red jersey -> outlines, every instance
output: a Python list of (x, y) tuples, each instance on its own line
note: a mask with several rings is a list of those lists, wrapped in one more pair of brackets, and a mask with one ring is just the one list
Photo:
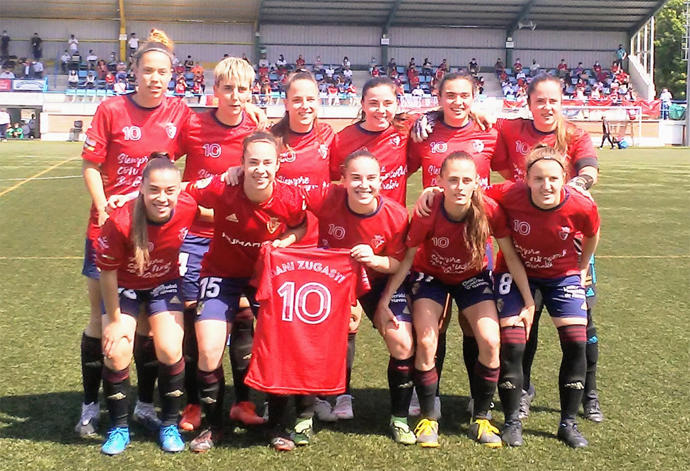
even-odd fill
[(320, 192), (330, 184), (329, 164), (330, 160), (330, 150), (335, 138), (335, 134), (331, 126), (326, 123), (317, 123), (309, 132), (302, 134), (290, 132), (287, 140), (284, 144), (286, 150), (280, 154), (280, 165), (276, 179), (284, 183), (301, 187), (308, 193), (315, 190)]
[[(521, 181), (525, 179), (526, 163), (526, 156), (538, 143), (544, 143), (553, 146), (556, 142), (556, 132), (542, 133), (535, 128), (532, 120), (521, 118), (516, 119), (499, 119), (496, 125), (498, 132), (498, 138), (492, 166), (494, 170), (501, 172), (506, 170), (512, 173), (512, 181)], [(566, 156), (566, 171), (568, 179), (576, 176), (583, 167), (590, 166), (598, 168), (598, 159), (591, 138), (587, 132), (577, 127), (571, 123), (567, 123), (568, 131), (572, 136), (569, 141)]]
[(476, 122), (471, 120), (463, 127), (451, 127), (439, 120), (430, 136), (425, 141), (418, 143), (410, 142), (408, 149), (408, 156), (409, 174), (422, 167), (422, 181), (425, 188), (431, 186), (438, 186), (438, 178), (443, 161), (451, 152), (463, 151), (469, 154), (474, 159), (481, 182), (482, 187), (488, 186), (491, 172), (491, 163), (496, 147), (498, 132), (495, 128), (483, 131)]
[(201, 276), (210, 276), (236, 278), (248, 278), (252, 276), (261, 245), (265, 242), (274, 240), (289, 228), (299, 226), (305, 219), (305, 200), (301, 190), (279, 182), (274, 182), (273, 195), (264, 203), (255, 203), (249, 200), (243, 191), (243, 177), (237, 186), (226, 185), (218, 175), (212, 178), (196, 181), (186, 189), (199, 205), (214, 210), (214, 232), (209, 249), (202, 261)]
[(134, 248), (131, 241), (132, 215), (136, 200), (131, 201), (122, 207), (115, 210), (105, 222), (95, 244), (97, 266), (102, 270), (117, 270), (118, 286), (129, 289), (152, 289), (164, 282), (179, 278), (178, 258), (181, 245), (197, 213), (197, 205), (193, 199), (183, 192), (180, 196), (170, 219), (163, 224), (148, 223), (149, 254), (150, 260), (143, 274), (138, 273), (134, 259)]
[[(144, 108), (136, 104), (130, 95), (123, 95), (107, 99), (98, 106), (90, 127), (87, 131), (82, 153), (83, 159), (100, 165), (104, 189), (106, 198), (115, 195), (127, 194), (138, 189), (141, 181), (141, 174), (151, 152), (156, 151), (168, 152), (171, 157), (176, 158), (185, 153), (180, 146), (180, 136), (186, 134), (186, 127), (192, 112), (181, 99), (165, 97), (160, 105), (154, 108)], [(94, 240), (98, 233), (96, 208), (92, 205), (87, 237)]]
[[(579, 233), (589, 238), (595, 236), (600, 226), (600, 220), (596, 204), (590, 199), (564, 185), (561, 203), (557, 207), (547, 210), (540, 209), (532, 203), (529, 189), (524, 182), (506, 182), (487, 189), (487, 194), (496, 200), (506, 213), (514, 245), (523, 262), (528, 276), (538, 278), (557, 278), (579, 274), (579, 256), (576, 249), (574, 240)], [(506, 272), (507, 268), (501, 252), (497, 258), (497, 272)]]
[(276, 249), (264, 244), (257, 267), (257, 275), (253, 282), (258, 288), (256, 298), (260, 305), (253, 345), (251, 362), (245, 383), (253, 388), (275, 394), (340, 394), (346, 390), (346, 357), (350, 307), (356, 303), (357, 298), (370, 289), (366, 273), (361, 265), (350, 257), (348, 250), (299, 249), (292, 248)]
[[(418, 272), (433, 276), (446, 284), (457, 284), (471, 277), (475, 276), (488, 267), (488, 258), (486, 254), (482, 269), (471, 266), (471, 255), (466, 247), (464, 236), (466, 225), (464, 221), (454, 221), (449, 218), (444, 208), (444, 197), (435, 197), (430, 216), (420, 217), (414, 214), (411, 222), (406, 241), (407, 247), (418, 247), (413, 263), (413, 269)], [(484, 196), (483, 201), (491, 232), (494, 237), (501, 238), (511, 236), (505, 213), (493, 199)]]
[[(408, 214), (405, 208), (391, 199), (384, 196), (379, 196), (378, 207), (373, 213), (366, 215), (355, 214), (348, 206), (346, 189), (339, 185), (332, 184), (321, 198), (310, 197), (308, 208), (316, 214), (319, 224), (319, 246), (327, 248), (342, 248), (349, 249), (359, 244), (367, 244), (371, 246), (375, 255), (390, 256), (402, 261), (406, 250), (404, 242), (408, 224)], [(367, 268), (370, 279), (380, 278), (386, 275)]]
[(391, 124), (386, 130), (375, 132), (365, 130), (360, 123), (353, 124), (340, 131), (336, 136), (335, 142), (330, 161), (332, 180), (339, 180), (341, 176), (341, 166), (347, 156), (358, 150), (367, 150), (377, 157), (380, 165), (382, 180), (381, 193), (404, 206), (406, 202), (406, 186), (408, 170), (407, 159), (407, 145), (409, 137), (409, 132), (414, 120), (407, 120), (402, 131), (398, 131), (396, 127)]
[[(191, 118), (189, 132), (182, 139), (183, 145), (187, 152), (183, 180), (190, 181), (204, 179), (224, 172), (230, 167), (241, 165), (243, 139), (255, 131), (257, 126), (244, 112), (241, 122), (235, 126), (229, 126), (222, 123), (216, 118), (216, 110), (203, 113), (196, 114)], [(213, 237), (213, 223), (196, 221), (190, 230), (191, 235), (209, 238)]]

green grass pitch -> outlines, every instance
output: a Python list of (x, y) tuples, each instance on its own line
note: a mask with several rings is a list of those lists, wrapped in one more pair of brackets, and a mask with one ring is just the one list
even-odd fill
[[(75, 437), (72, 429), (78, 417), (80, 394), (79, 339), (88, 315), (84, 280), (80, 276), (82, 250), (89, 200), (80, 177), (80, 145), (63, 143), (12, 142), (0, 144), (0, 453), (0, 470), (21, 469), (416, 469), (688, 469), (690, 462), (690, 335), (686, 324), (690, 310), (690, 154), (687, 149), (635, 149), (601, 152), (601, 180), (594, 193), (602, 215), (602, 241), (598, 251), (599, 299), (595, 314), (600, 340), (599, 390), (606, 421), (598, 426), (581, 419), (580, 428), (591, 443), (589, 449), (570, 450), (554, 438), (558, 420), (557, 372), (560, 359), (556, 332), (546, 317), (542, 321), (539, 350), (535, 363), (534, 380), (538, 393), (531, 416), (524, 424), (526, 445), (520, 449), (483, 450), (466, 437), (468, 388), (461, 356), (461, 343), (457, 324), (452, 323), (442, 384), (443, 413), (440, 450), (406, 448), (394, 444), (387, 434), (388, 406), (385, 347), (374, 330), (364, 323), (360, 332), (353, 380), (356, 420), (318, 427), (315, 444), (288, 454), (277, 454), (268, 448), (259, 432), (227, 430), (227, 443), (200, 457), (188, 452), (169, 456), (160, 451), (154, 439), (133, 425), (134, 440), (123, 456), (108, 458), (99, 453), (100, 438), (87, 441)], [(411, 197), (417, 196), (418, 175), (410, 180)], [(497, 404), (496, 421), (500, 426), (503, 417)], [(100, 431), (105, 431), (107, 418), (104, 410)], [(50, 168), (32, 181), (23, 180)]]

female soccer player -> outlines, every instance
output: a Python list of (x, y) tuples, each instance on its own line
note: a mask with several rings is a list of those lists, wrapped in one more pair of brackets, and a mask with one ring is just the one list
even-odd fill
[(182, 305), (178, 292), (179, 278), (178, 259), (180, 246), (196, 215), (198, 205), (187, 195), (180, 195), (180, 174), (166, 154), (151, 153), (151, 160), (144, 168), (139, 196), (114, 212), (104, 224), (96, 243), (96, 264), (101, 269), (100, 284), (105, 313), (102, 323), (102, 345), (104, 354), (103, 385), (111, 421), (111, 428), (101, 449), (104, 454), (112, 455), (121, 454), (129, 443), (128, 414), (129, 365), (133, 354), (137, 317), (142, 307), (148, 315), (158, 364), (158, 381), (163, 420), (158, 434), (163, 451), (180, 452), (185, 446), (177, 428), (177, 423), (184, 380), (184, 359), (182, 355), (183, 322)]
[[(100, 104), (87, 133), (82, 155), (84, 181), (93, 202), (86, 236), (84, 264), (82, 274), (86, 276), (91, 310), (89, 322), (82, 336), (81, 357), (84, 398), (80, 420), (74, 429), (82, 436), (96, 433), (99, 415), (98, 390), (100, 385), (103, 356), (101, 350), (101, 299), (98, 280), (99, 274), (94, 261), (94, 243), (103, 224), (107, 218), (106, 203), (109, 196), (127, 194), (138, 188), (141, 181), (141, 175), (151, 149), (158, 149), (165, 152), (172, 158), (180, 155), (179, 141), (191, 112), (181, 99), (166, 97), (167, 86), (171, 78), (172, 56), (172, 41), (161, 31), (154, 29), (134, 56), (134, 69), (138, 85), (135, 93), (111, 98)], [(134, 418), (150, 428), (157, 430), (160, 424), (153, 407), (153, 393), (157, 369), (154, 344), (149, 336), (145, 316), (140, 321), (134, 350), (139, 382), (139, 396), (134, 413)]]
[[(318, 216), (319, 230), (319, 245), (329, 248), (350, 248), (352, 257), (366, 266), (372, 290), (358, 300), (367, 316), (372, 320), (388, 275), (395, 272), (404, 253), (404, 239), (408, 223), (408, 214), (403, 206), (382, 194), (384, 179), (377, 158), (369, 151), (357, 151), (346, 158), (341, 167), (342, 185), (331, 185), (320, 200), (310, 200), (309, 208)], [(391, 297), (390, 307), (396, 321), (376, 326), (387, 344), (390, 355), (388, 377), (391, 400), (391, 417), (390, 426), (395, 441), (404, 444), (414, 444), (416, 440), (407, 423), (407, 413), (412, 392), (413, 343), (411, 318), (404, 289), (400, 288)], [(339, 402), (347, 401), (351, 411), (351, 397), (349, 393), (338, 398)], [(354, 332), (348, 346), (348, 355), (354, 354)], [(348, 392), (352, 365), (350, 356), (348, 360), (347, 381)]]
[[(558, 78), (543, 73), (532, 80), (527, 91), (528, 103), (533, 119), (498, 120), (497, 127), (499, 134), (496, 151), (491, 165), (506, 178), (515, 181), (522, 181), (525, 176), (525, 157), (535, 145), (542, 142), (554, 147), (565, 156), (566, 174), (570, 184), (588, 191), (598, 180), (598, 162), (595, 149), (588, 133), (567, 121), (562, 112), (562, 88)], [(596, 370), (598, 358), (598, 339), (592, 316), (592, 310), (596, 300), (594, 258), (592, 261), (587, 278), (587, 373), (583, 403), (585, 417), (595, 422), (601, 422), (604, 417), (600, 408), (596, 386)], [(530, 381), (531, 366), (536, 352), (538, 336), (538, 323), (541, 310), (538, 308), (532, 334), (529, 339), (525, 354), (524, 371), (524, 391), (521, 406), (521, 419), (528, 416), (531, 402), (535, 395), (535, 390)]]
[(425, 217), (413, 216), (406, 242), (408, 250), (396, 274), (390, 278), (377, 309), (378, 323), (393, 320), (387, 306), (391, 295), (409, 274), (413, 304), (413, 324), (416, 335), (414, 382), (420, 402), (422, 418), (415, 429), (418, 444), (425, 447), (438, 447), (438, 417), (434, 416), (434, 401), (438, 380), (435, 363), (439, 325), (448, 294), (452, 296), (476, 337), (479, 353), (475, 368), (472, 374), (474, 409), (469, 432), (471, 438), (489, 447), (501, 447), (501, 439), (489, 421), (489, 410), (499, 374), (499, 328), (486, 249), (490, 233), (495, 237), (520, 290), (525, 307), (518, 318), (529, 326), (534, 312), (534, 304), (527, 281), (527, 277), (513, 246), (505, 215), (494, 201), (482, 195), (481, 180), (475, 161), (468, 153), (458, 151), (450, 154), (441, 164), (438, 178), (443, 194), (436, 198), (430, 215)]
[[(192, 116), (189, 131), (183, 139), (183, 146), (187, 151), (183, 181), (190, 181), (207, 178), (224, 172), (230, 167), (240, 164), (243, 140), (258, 128), (245, 109), (251, 99), (251, 88), (255, 75), (253, 68), (243, 58), (229, 57), (218, 63), (214, 71), (215, 80), (214, 94), (218, 101), (218, 109)], [(200, 216), (190, 230), (181, 249), (180, 262), (182, 281), (182, 296), (185, 303), (185, 351), (187, 366), (185, 387), (188, 401), (180, 421), (180, 428), (187, 430), (197, 429), (201, 423), (201, 410), (196, 379), (196, 365), (197, 349), (194, 322), (199, 291), (199, 278), (202, 258), (208, 250), (213, 233), (213, 210), (202, 208)], [(243, 382), (248, 366), (252, 343), (253, 317), (247, 300), (243, 299), (231, 333), (230, 355), (236, 401), (230, 410), (230, 418), (246, 425), (259, 424), (265, 422), (256, 414), (254, 405), (249, 399), (249, 389)]]
[(256, 132), (247, 137), (243, 143), (242, 165), (243, 175), (238, 186), (226, 186), (220, 176), (198, 181), (187, 188), (188, 193), (201, 205), (214, 210), (214, 231), (209, 250), (202, 260), (199, 301), (195, 326), (199, 354), (198, 365), (198, 378), (201, 402), (209, 425), (190, 444), (191, 451), (206, 452), (222, 439), (222, 417), (225, 380), (222, 365), (222, 359), (229, 331), (239, 308), (239, 298), (244, 295), (251, 301), (253, 290), (249, 285), (261, 244), (269, 240), (279, 247), (287, 246), (302, 237), (305, 229), (305, 202), (301, 190), (274, 180), (279, 166), (277, 141), (270, 133)]
[[(567, 165), (565, 158), (555, 148), (540, 145), (526, 157), (525, 182), (500, 184), (489, 189), (488, 194), (496, 200), (506, 212), (514, 243), (525, 267), (532, 291), (540, 290), (543, 300), (559, 333), (562, 353), (562, 359), (558, 381), (561, 401), (561, 420), (558, 430), (558, 437), (571, 447), (585, 447), (588, 443), (576, 427), (575, 419), (583, 394), (586, 369), (586, 331), (587, 317), (584, 284), (589, 260), (593, 256), (599, 237), (599, 217), (596, 205), (592, 200), (566, 185)], [(503, 441), (510, 446), (519, 446), (523, 444), (519, 414), (521, 390), (523, 378), (522, 363), (527, 335), (517, 316), (524, 302), (516, 292), (513, 277), (506, 272), (505, 259), (499, 254), (495, 277), (495, 288), (501, 328), (501, 374), (499, 391), (506, 419), (502, 435)], [(575, 237), (582, 235), (581, 252), (575, 249)]]

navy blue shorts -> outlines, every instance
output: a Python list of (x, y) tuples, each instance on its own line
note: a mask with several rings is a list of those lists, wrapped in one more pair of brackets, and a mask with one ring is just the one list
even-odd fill
[(436, 302), (443, 307), (445, 306), (447, 295), (450, 295), (456, 303), (460, 311), (474, 305), (484, 301), (494, 301), (493, 282), (489, 271), (486, 270), (481, 273), (473, 277), (467, 279), (456, 285), (445, 284), (432, 276), (417, 272), (412, 272), (410, 276), (410, 289), (412, 301), (423, 298), (430, 299)]
[(192, 235), (187, 235), (184, 240), (179, 254), (180, 275), (182, 279), (181, 288), (182, 299), (187, 302), (192, 301), (196, 301), (199, 297), (199, 282), (202, 259), (209, 249), (211, 239)]
[[(389, 304), (389, 307), (398, 321), (407, 322), (412, 323), (412, 316), (408, 300), (406, 283), (403, 283), (394, 294)], [(375, 312), (382, 293), (387, 283), (387, 277), (373, 285), (371, 290), (358, 299), (365, 314), (373, 322)]]
[(96, 257), (93, 241), (89, 238), (85, 238), (84, 251), (84, 258), (82, 271), (82, 275), (92, 279), (99, 280), (100, 276), (100, 272), (96, 265), (95, 261)]
[[(565, 277), (550, 279), (529, 278), (529, 282), (532, 295), (537, 289), (541, 292), (544, 304), (552, 317), (587, 317), (587, 308), (585, 290), (581, 285), (579, 274)], [(518, 315), (524, 304), (522, 297), (509, 273), (496, 273), (494, 289), (496, 296), (496, 302), (499, 318), (505, 318)]]
[(249, 285), (249, 278), (241, 278), (202, 277), (200, 280), (200, 294), (197, 306), (197, 312), (196, 321), (209, 320), (220, 320), (228, 322), (232, 322), (239, 310), (239, 299), (244, 296), (248, 298), (251, 308), (255, 315), (258, 311), (258, 305), (255, 299), (255, 288)]
[[(162, 312), (183, 312), (183, 304), (179, 297), (180, 285), (179, 279), (168, 281), (161, 284), (150, 290), (137, 290), (118, 287), (118, 294), (121, 313), (132, 316), (136, 318), (139, 314), (141, 306), (143, 305), (148, 315), (152, 316)], [(106, 309), (102, 309), (104, 315)]]

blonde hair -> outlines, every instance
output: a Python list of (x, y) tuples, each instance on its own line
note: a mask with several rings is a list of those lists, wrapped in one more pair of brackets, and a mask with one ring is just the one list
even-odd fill
[(526, 157), (526, 172), (529, 172), (530, 168), (539, 161), (546, 160), (554, 161), (560, 165), (565, 173), (565, 156), (556, 148), (543, 143), (538, 143)]
[(161, 52), (167, 55), (171, 61), (172, 65), (174, 43), (164, 31), (154, 28), (151, 30), (147, 39), (134, 54), (134, 60), (137, 65), (145, 53), (152, 51), (156, 51)]
[(227, 81), (234, 79), (241, 84), (245, 84), (250, 89), (255, 79), (255, 71), (247, 61), (243, 59), (235, 57), (227, 57), (218, 63), (214, 69), (215, 85), (219, 86), (222, 81)]

